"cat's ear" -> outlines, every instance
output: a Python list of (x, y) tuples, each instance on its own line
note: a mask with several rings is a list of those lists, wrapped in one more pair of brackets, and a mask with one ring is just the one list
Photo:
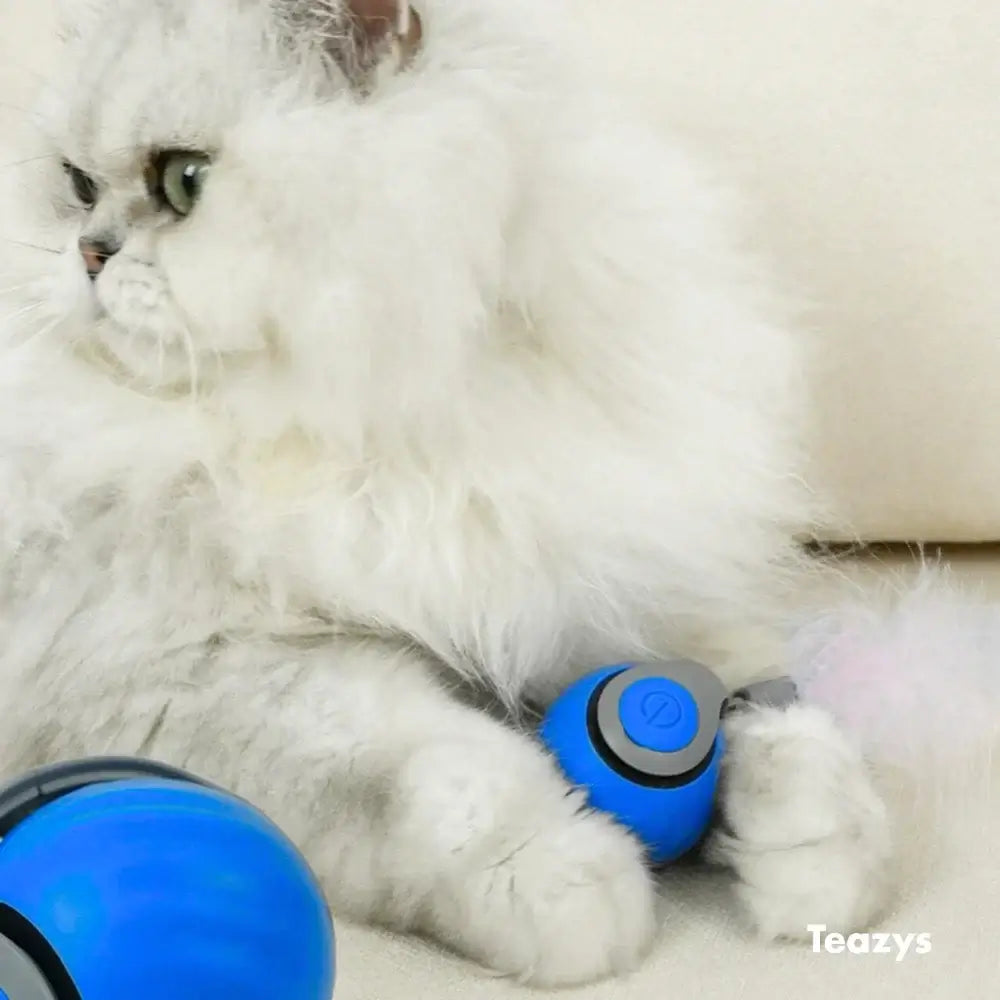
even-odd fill
[(362, 88), (372, 85), (377, 77), (384, 73), (394, 73), (406, 68), (418, 53), (423, 39), (423, 29), (420, 17), (407, 0), (347, 0), (347, 11), (350, 37), (346, 46), (333, 40), (331, 53), (354, 83)]
[(370, 90), (380, 77), (404, 70), (419, 52), (423, 41), (423, 26), (420, 16), (408, 0), (281, 0), (288, 5), (292, 24), (315, 31), (325, 52), (357, 88), (364, 91)]

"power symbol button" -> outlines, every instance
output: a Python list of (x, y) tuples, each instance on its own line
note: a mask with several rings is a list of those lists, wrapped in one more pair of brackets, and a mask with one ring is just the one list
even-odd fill
[(691, 744), (697, 735), (700, 723), (698, 705), (690, 693), (682, 685), (666, 678), (648, 677), (632, 684), (623, 691), (618, 706), (620, 719), (625, 733), (632, 742), (646, 749), (666, 753), (678, 752)]

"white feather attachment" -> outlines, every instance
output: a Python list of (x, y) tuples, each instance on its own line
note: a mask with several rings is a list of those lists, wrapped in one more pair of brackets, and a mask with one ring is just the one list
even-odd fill
[(938, 770), (983, 757), (1000, 732), (1000, 604), (989, 602), (970, 587), (961, 585), (946, 568), (923, 566), (914, 583), (889, 585), (873, 599), (870, 593), (842, 603), (801, 626), (791, 640), (790, 672), (804, 699), (827, 708), (848, 729), (856, 735), (869, 755), (911, 771)]

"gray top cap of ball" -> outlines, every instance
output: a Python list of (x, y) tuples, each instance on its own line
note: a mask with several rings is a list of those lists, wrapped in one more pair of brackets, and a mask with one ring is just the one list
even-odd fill
[[(710, 669), (693, 661), (680, 659), (653, 663), (637, 664), (616, 675), (606, 684), (599, 697), (596, 712), (597, 725), (609, 749), (624, 764), (652, 778), (675, 778), (699, 767), (712, 751), (717, 734), (720, 715), (727, 698), (726, 688)], [(665, 678), (673, 681), (685, 688), (697, 705), (699, 718), (697, 733), (689, 745), (678, 751), (662, 752), (639, 746), (627, 735), (619, 713), (619, 702), (624, 692), (633, 684), (648, 678)]]

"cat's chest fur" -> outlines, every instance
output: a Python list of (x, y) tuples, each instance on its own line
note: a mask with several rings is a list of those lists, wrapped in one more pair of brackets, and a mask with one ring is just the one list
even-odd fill
[[(8, 640), (17, 642), (18, 621), (61, 623), (60, 616), (85, 614), (168, 646), (178, 634), (193, 642), (224, 630), (301, 628), (308, 621), (405, 633), (454, 663), (520, 662), (519, 646), (558, 658), (560, 619), (586, 615), (574, 604), (587, 547), (571, 545), (558, 498), (576, 492), (572, 510), (581, 511), (579, 483), (560, 482), (560, 470), (546, 462), (541, 431), (521, 449), (498, 438), (495, 453), (486, 454), (453, 437), (438, 443), (397, 438), (359, 455), (293, 429), (253, 445), (219, 411), (187, 401), (158, 401), (111, 386), (65, 363), (9, 369), (6, 382), (10, 407), (0, 425), (0, 478), (8, 498), (4, 516), (4, 622)], [(575, 469), (583, 457), (581, 440), (577, 457), (566, 466)], [(548, 466), (548, 477), (539, 479), (537, 465)]]
[[(88, 657), (99, 657), (126, 632), (150, 659), (179, 642), (206, 642), (221, 632), (262, 635), (345, 628), (400, 635), (419, 643), (459, 670), (490, 675), (511, 692), (566, 679), (568, 670), (665, 648), (694, 621), (739, 617), (743, 593), (754, 593), (776, 551), (746, 530), (726, 531), (738, 493), (704, 452), (740, 451), (739, 429), (720, 439), (710, 421), (678, 421), (664, 392), (632, 397), (626, 409), (565, 384), (539, 378), (517, 394), (499, 379), (432, 426), (399, 419), (358, 446), (337, 445), (335, 434), (306, 433), (291, 419), (268, 436), (247, 430), (252, 421), (209, 399), (150, 397), (110, 383), (102, 374), (43, 352), (6, 358), (0, 369), (0, 488), (5, 496), (0, 547), (3, 562), (0, 637), (8, 649), (39, 646), (69, 621)], [(750, 469), (743, 494), (750, 504), (760, 493), (766, 470)], [(255, 393), (257, 412), (275, 412), (272, 394)]]

